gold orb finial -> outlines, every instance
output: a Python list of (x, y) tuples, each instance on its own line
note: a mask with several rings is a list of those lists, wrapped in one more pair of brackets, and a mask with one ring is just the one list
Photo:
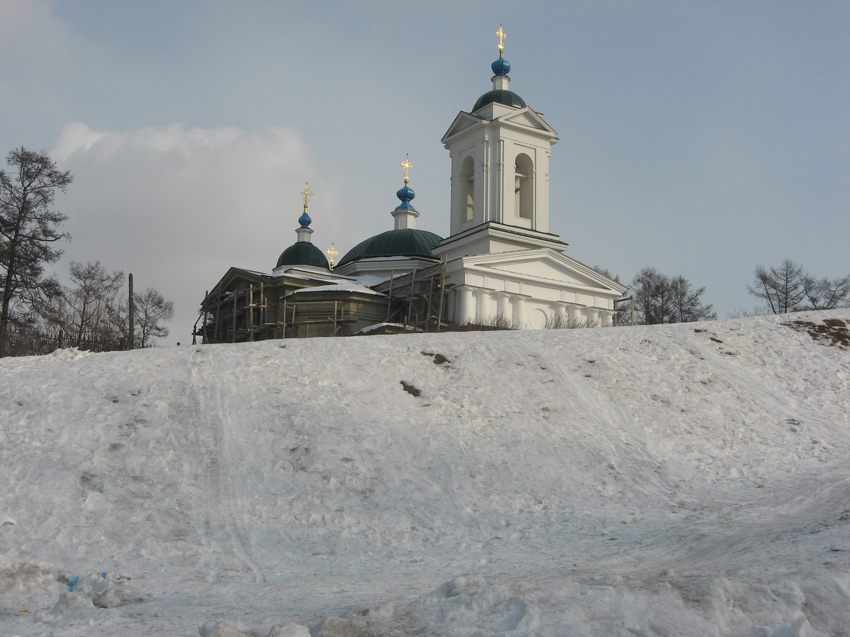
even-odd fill
[(500, 23), (499, 30), (495, 32), (499, 39), (499, 57), (502, 58), (504, 50), (504, 40), (507, 36), (503, 29), (502, 23)]
[(401, 166), (405, 169), (404, 184), (408, 186), (409, 180), (409, 170), (415, 166), (410, 162), (409, 157), (409, 153), (407, 153), (405, 160), (401, 161)]

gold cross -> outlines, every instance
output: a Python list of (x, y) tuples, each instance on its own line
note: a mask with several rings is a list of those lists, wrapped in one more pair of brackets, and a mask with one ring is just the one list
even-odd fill
[(304, 198), (304, 211), (307, 212), (309, 197), (312, 197), (314, 193), (309, 190), (308, 182), (305, 181), (305, 187), (299, 192)]
[(335, 257), (339, 254), (335, 247), (333, 243), (332, 243), (331, 247), (326, 251), (329, 256), (330, 270), (333, 270), (334, 265), (335, 261)]
[(409, 161), (409, 153), (407, 153), (405, 161), (401, 162), (401, 166), (405, 169), (405, 173), (404, 182), (406, 186), (409, 182), (409, 170), (415, 166)]
[(500, 27), (496, 34), (499, 38), (499, 45), (500, 59), (504, 50), (504, 40), (507, 36), (503, 29), (501, 22)]

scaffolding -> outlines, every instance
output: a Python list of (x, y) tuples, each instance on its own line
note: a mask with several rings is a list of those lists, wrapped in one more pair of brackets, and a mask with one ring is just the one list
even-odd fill
[(453, 286), (446, 286), (446, 260), (438, 264), (397, 276), (393, 275), (383, 284), (388, 288), (383, 297), (356, 291), (317, 291), (314, 285), (300, 281), (253, 281), (247, 276), (224, 280), (205, 296), (193, 334), (193, 343), (199, 335), (204, 343), (249, 342), (272, 339), (351, 335), (366, 327), (382, 323), (403, 325), (407, 329), (423, 331), (440, 331), (448, 327), (446, 294)]
[(346, 313), (345, 304), (337, 300), (323, 300), (291, 301), (285, 298), (283, 302), (283, 313), (284, 319), (282, 323), (283, 329), (282, 338), (302, 336), (299, 331), (305, 332), (303, 336), (317, 336), (322, 334), (310, 334), (311, 330), (318, 333), (324, 330), (314, 328), (324, 326), (331, 327), (332, 331), (328, 336), (338, 336), (343, 325), (353, 323), (355, 319), (351, 312)]
[[(415, 269), (409, 274), (389, 278), (387, 297), (387, 322), (396, 322), (408, 327), (423, 331), (441, 331), (451, 324), (446, 317), (447, 310), (446, 293), (455, 287), (446, 283), (446, 263), (445, 259), (438, 265), (429, 267), (423, 272), (419, 272)], [(409, 285), (405, 278), (410, 277)]]
[(265, 283), (250, 284), (246, 287), (215, 292), (214, 303), (210, 303), (210, 293), (206, 295), (199, 320), (200, 328), (196, 323), (195, 336), (201, 336), (205, 343), (236, 342), (249, 342), (281, 337), (277, 334), (283, 330), (282, 323), (278, 320), (270, 302)]

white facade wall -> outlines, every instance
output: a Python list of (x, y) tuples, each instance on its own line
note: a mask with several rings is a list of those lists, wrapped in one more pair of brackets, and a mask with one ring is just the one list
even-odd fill
[[(610, 325), (614, 301), (624, 288), (562, 254), (567, 245), (549, 233), (549, 172), (551, 148), (558, 140), (557, 133), (531, 108), (516, 108), (493, 102), (478, 109), (474, 114), (460, 112), (443, 138), (452, 160), (450, 237), (434, 250), (435, 257), (447, 259), (448, 269), (446, 282), (451, 290), (451, 320), (460, 325), (468, 323), (491, 324), (504, 321), (520, 328), (590, 324)], [(468, 217), (468, 195), (472, 192), (472, 215)]]
[(567, 302), (547, 300), (531, 294), (495, 290), (484, 287), (464, 285), (453, 288), (449, 302), (450, 320), (460, 325), (471, 323), (486, 325), (507, 322), (513, 327), (521, 329), (540, 329), (545, 327), (588, 326), (598, 326), (607, 327), (612, 325), (613, 311), (602, 307), (589, 307)]
[[(549, 162), (552, 144), (557, 142), (557, 135), (530, 109), (516, 109), (492, 103), (487, 109), (482, 109), (481, 117), (463, 121), (467, 126), (455, 134), (450, 133), (444, 138), (452, 163), (451, 188), (452, 192), (450, 234), (455, 235), (465, 230), (489, 221), (549, 233)], [(520, 217), (515, 204), (515, 166), (519, 155), (527, 155), (533, 167), (529, 175), (531, 194), (531, 219)], [(473, 191), (474, 211), (472, 220), (467, 219), (463, 170), (466, 159), (471, 158), (474, 165)]]

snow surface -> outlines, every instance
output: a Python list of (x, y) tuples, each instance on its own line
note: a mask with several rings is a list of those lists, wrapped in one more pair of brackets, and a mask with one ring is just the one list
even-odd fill
[(750, 635), (850, 635), (850, 350), (790, 322), (850, 321), (850, 310), (668, 326), (528, 332), (490, 332), (275, 341), (241, 345), (186, 346), (97, 355), (66, 349), (49, 356), (0, 360), (0, 511), (18, 523), (0, 526), (0, 635), (130, 635), (277, 636), (432, 635)]

